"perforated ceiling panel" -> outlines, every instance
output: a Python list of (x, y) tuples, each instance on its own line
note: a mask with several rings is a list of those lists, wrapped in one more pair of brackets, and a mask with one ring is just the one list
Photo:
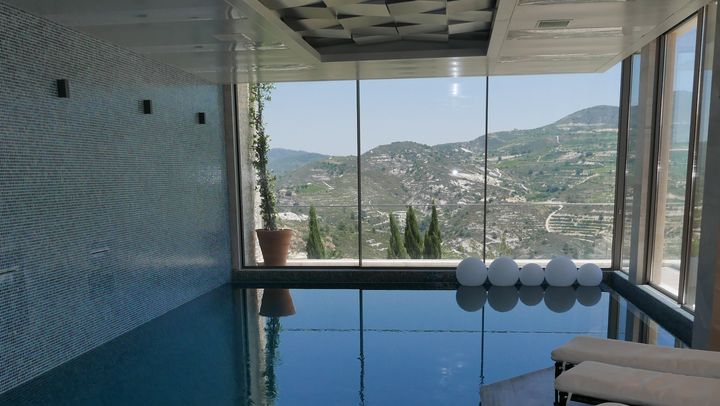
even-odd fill
[(496, 6), (496, 0), (319, 0), (261, 0), (266, 7), (275, 11), (286, 25), (298, 33), (323, 56), (334, 55), (346, 55), (355, 59), (373, 59), (372, 53), (404, 52), (415, 53), (422, 57), (422, 51), (464, 50), (474, 55), (483, 55), (486, 50)]

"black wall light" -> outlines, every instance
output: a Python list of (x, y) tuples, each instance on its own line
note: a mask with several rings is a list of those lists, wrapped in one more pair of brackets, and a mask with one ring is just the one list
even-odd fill
[(152, 101), (147, 99), (142, 101), (142, 109), (144, 114), (152, 114)]
[(197, 118), (198, 124), (206, 124), (206, 116), (204, 112), (198, 112), (197, 114)]
[(57, 92), (57, 96), (60, 98), (69, 98), (69, 83), (67, 79), (57, 79), (56, 82)]

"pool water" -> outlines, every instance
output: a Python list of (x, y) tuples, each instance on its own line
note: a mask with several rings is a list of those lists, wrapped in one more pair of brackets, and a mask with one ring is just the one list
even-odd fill
[[(642, 325), (644, 340), (664, 345), (677, 345), (678, 341), (614, 293), (599, 290), (563, 289), (534, 290), (509, 288), (433, 290), (290, 289), (272, 303), (262, 302), (263, 290), (226, 285), (122, 336), (19, 387), (0, 396), (0, 404), (121, 405), (175, 404), (332, 405), (477, 405), (480, 401), (480, 387), (551, 366), (550, 351), (578, 334), (627, 339), (638, 335), (626, 327)], [(295, 314), (283, 317), (294, 307)], [(259, 316), (261, 309), (271, 317)]]

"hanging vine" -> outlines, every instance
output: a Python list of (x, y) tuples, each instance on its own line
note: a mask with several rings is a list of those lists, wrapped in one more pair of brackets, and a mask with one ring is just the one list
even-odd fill
[(256, 171), (257, 177), (257, 185), (256, 187), (260, 194), (260, 209), (264, 230), (277, 231), (277, 216), (276, 198), (274, 190), (275, 182), (275, 177), (270, 171), (268, 167), (268, 158), (270, 138), (266, 132), (263, 117), (263, 113), (266, 102), (271, 100), (271, 93), (274, 88), (274, 84), (270, 83), (256, 83), (249, 86), (249, 122), (254, 135), (253, 138), (253, 146), (254, 154), (253, 165)]

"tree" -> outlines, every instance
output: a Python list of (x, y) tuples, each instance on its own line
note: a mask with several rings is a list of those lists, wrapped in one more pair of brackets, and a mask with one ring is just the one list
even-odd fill
[(390, 241), (388, 251), (388, 259), (404, 259), (408, 257), (407, 253), (403, 245), (401, 234), (396, 222), (393, 214), (389, 212), (390, 232)]
[(423, 250), (422, 245), (422, 239), (413, 207), (408, 205), (404, 235), (405, 247), (410, 258), (415, 259), (421, 259)]
[(497, 251), (498, 256), (508, 256), (512, 255), (512, 249), (508, 243), (507, 242), (504, 231), (503, 234), (501, 238), (501, 241), (498, 248), (498, 253)]
[(438, 259), (442, 258), (442, 250), (441, 246), (442, 242), (437, 211), (435, 203), (433, 201), (432, 207), (430, 224), (425, 234), (424, 243), (424, 259)]
[(306, 243), (307, 258), (311, 259), (322, 259), (326, 257), (325, 249), (319, 227), (315, 207), (311, 206), (310, 210), (309, 225), (309, 233)]

